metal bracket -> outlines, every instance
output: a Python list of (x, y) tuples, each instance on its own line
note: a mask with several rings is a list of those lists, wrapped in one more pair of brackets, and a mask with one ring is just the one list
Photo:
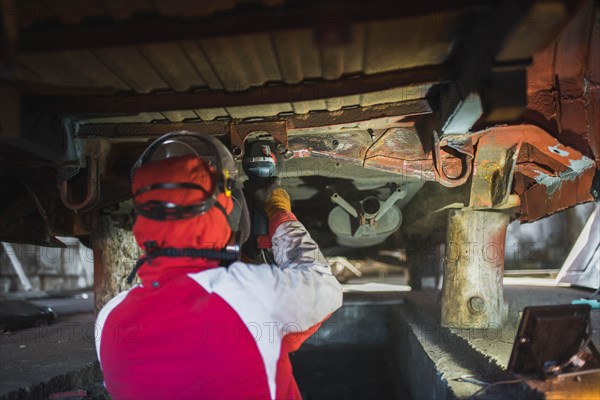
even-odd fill
[(62, 203), (68, 208), (72, 210), (86, 210), (91, 208), (97, 200), (99, 196), (99, 167), (98, 158), (94, 156), (87, 156), (86, 159), (87, 170), (86, 191), (85, 197), (81, 202), (77, 203), (73, 201), (68, 179), (57, 182)]
[(359, 218), (359, 215), (356, 209), (349, 203), (344, 199), (337, 193), (333, 193), (331, 196), (331, 200), (338, 205), (352, 216), (355, 218)]
[[(455, 187), (465, 184), (471, 175), (472, 169), (472, 161), (474, 157), (474, 151), (472, 142), (470, 137), (466, 135), (451, 135), (442, 139), (439, 138), (437, 131), (433, 130), (434, 142), (434, 154), (433, 158), (436, 177), (439, 183), (447, 187)], [(461, 154), (461, 171), (459, 175), (455, 177), (448, 176), (444, 169), (443, 159), (441, 152), (441, 147), (449, 147)]]
[(380, 209), (373, 219), (376, 224), (387, 212), (397, 201), (406, 197), (407, 193), (401, 188), (403, 187), (398, 187), (382, 205)]
[(272, 136), (278, 147), (278, 151), (282, 154), (287, 155), (288, 149), (287, 122), (285, 121), (275, 121), (273, 122), (259, 122), (239, 124), (231, 124), (230, 129), (231, 148), (233, 154), (237, 159), (241, 159), (244, 155), (245, 151), (245, 142), (248, 136), (257, 132), (265, 132)]
[(474, 209), (501, 209), (511, 203), (510, 197), (517, 160), (522, 144), (522, 140), (513, 141), (507, 140), (502, 141), (492, 137), (486, 136), (482, 136), (478, 142), (478, 150), (475, 159), (469, 204), (469, 208)]

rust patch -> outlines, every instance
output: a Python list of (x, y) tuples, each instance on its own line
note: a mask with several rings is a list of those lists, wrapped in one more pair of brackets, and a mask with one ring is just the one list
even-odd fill
[(492, 134), (482, 136), (478, 139), (476, 156), (474, 162), (469, 208), (499, 208), (508, 203), (511, 190), (517, 157), (522, 145), (522, 137), (518, 137)]
[(556, 39), (544, 49), (534, 54), (532, 65), (528, 69), (528, 106), (523, 118), (525, 122), (536, 124), (558, 139), (562, 143), (575, 149), (582, 154), (600, 161), (600, 31), (600, 9), (594, 1), (587, 1)]
[[(510, 148), (517, 145), (517, 151), (511, 156), (516, 158), (512, 191), (520, 196), (521, 206), (519, 219), (523, 222), (534, 221), (580, 203), (588, 202), (594, 200), (590, 192), (596, 164), (593, 160), (571, 147), (564, 145), (540, 128), (530, 125), (512, 126), (493, 128), (476, 134), (477, 141), (476, 168), (471, 204), (486, 207), (493, 207), (494, 191), (492, 187), (494, 177), (477, 169), (492, 162), (502, 163), (500, 159), (490, 160), (483, 155), (494, 155), (493, 148)], [(498, 157), (502, 156), (502, 151), (497, 151)]]
[(407, 177), (417, 179), (424, 181), (436, 181), (436, 176), (432, 159), (414, 160), (406, 160), (394, 158), (387, 156), (375, 156), (365, 161), (365, 167), (394, 173)]
[(244, 143), (247, 136), (255, 132), (267, 132), (272, 136), (276, 143), (284, 145), (287, 148), (288, 143), (286, 121), (273, 121), (271, 122), (245, 123), (246, 124), (231, 124), (230, 129), (231, 145), (232, 149), (238, 149), (238, 158), (242, 158), (244, 151)]
[(594, 169), (589, 169), (587, 172), (576, 176), (572, 179), (568, 180), (562, 180), (560, 184), (560, 189), (552, 192), (552, 195), (548, 196), (548, 187), (541, 184), (535, 185), (526, 191), (521, 196), (521, 211), (520, 222), (531, 222), (542, 218), (578, 204), (588, 202), (593, 200), (590, 191)]
[(367, 152), (364, 164), (365, 168), (372, 168), (392, 172), (426, 181), (435, 181), (447, 187), (455, 187), (464, 184), (470, 176), (471, 170), (471, 160), (473, 156), (473, 149), (471, 138), (465, 135), (456, 135), (448, 136), (439, 140), (434, 140), (434, 152), (426, 152), (421, 138), (414, 127), (388, 129), (383, 133)]
[(414, 128), (392, 128), (386, 130), (372, 146), (370, 147), (366, 156), (367, 162), (370, 158), (377, 157), (388, 157), (392, 156), (393, 158), (413, 161), (426, 160), (428, 156), (423, 149), (419, 136)]

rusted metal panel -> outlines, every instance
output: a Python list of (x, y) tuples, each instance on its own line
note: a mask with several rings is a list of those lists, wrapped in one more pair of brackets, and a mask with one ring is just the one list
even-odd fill
[(425, 181), (430, 181), (435, 180), (435, 174), (431, 154), (428, 154), (424, 151), (421, 139), (413, 126), (401, 128), (391, 128), (385, 131), (369, 149), (366, 155), (364, 164), (365, 168), (370, 168), (397, 173), (407, 177), (421, 179)]
[(557, 138), (560, 142), (572, 147), (583, 154), (600, 162), (600, 29), (600, 9), (595, 2), (590, 0), (585, 2), (558, 37), (544, 49), (534, 55), (532, 64), (528, 69), (528, 103), (527, 110), (523, 117), (525, 121), (538, 125)]
[[(519, 219), (523, 222), (533, 221), (577, 204), (594, 200), (590, 191), (596, 167), (594, 160), (563, 144), (540, 128), (530, 125), (497, 127), (477, 133), (474, 137), (477, 147), (474, 183), (471, 194), (471, 206), (484, 208), (500, 207), (507, 198), (507, 176), (504, 167), (515, 160), (514, 173), (514, 183), (511, 190), (519, 196), (521, 205)], [(494, 151), (491, 146), (497, 146), (498, 151)]]
[(469, 208), (473, 209), (484, 208), (499, 208), (508, 203), (518, 156), (522, 143), (519, 137), (515, 142), (515, 136), (498, 134), (492, 135), (482, 135), (477, 142), (477, 150), (474, 162)]
[(353, 132), (339, 133), (334, 136), (327, 133), (321, 134), (294, 136), (288, 137), (289, 149), (294, 153), (294, 157), (323, 157), (331, 159), (338, 160), (357, 165), (363, 165), (366, 153), (373, 142), (371, 135), (365, 131), (355, 131)]
[(434, 131), (433, 138), (422, 132), (418, 133), (417, 129), (407, 121), (398, 123), (399, 128), (389, 128), (380, 136), (367, 153), (364, 164), (365, 168), (373, 168), (427, 181), (435, 181), (447, 187), (454, 187), (462, 185), (470, 178), (472, 159), (474, 154), (471, 139), (468, 135), (450, 135), (439, 140)]
[(247, 136), (253, 133), (265, 132), (270, 134), (276, 142), (276, 143), (284, 146), (284, 152), (288, 145), (288, 136), (287, 132), (286, 121), (276, 121), (272, 122), (261, 122), (253, 123), (231, 124), (230, 129), (231, 146), (233, 154), (238, 158), (241, 158), (244, 154), (245, 145), (244, 144)]
[(423, 181), (436, 181), (436, 174), (432, 159), (410, 160), (397, 159), (389, 156), (377, 156), (369, 159), (364, 163), (365, 168), (369, 168), (382, 171), (391, 172), (405, 177), (408, 179), (417, 179)]
[(389, 148), (387, 152), (384, 152), (374, 155), (369, 154), (367, 159), (365, 160), (364, 167), (390, 172), (405, 176), (412, 179), (419, 179), (423, 181), (435, 181), (446, 187), (455, 187), (460, 186), (466, 183), (470, 176), (471, 160), (472, 156), (457, 155), (440, 150), (440, 155), (436, 157), (433, 152), (424, 153), (421, 144), (413, 143), (413, 147), (403, 149), (404, 156), (410, 159), (404, 159), (396, 155), (396, 148)]
[[(377, 125), (377, 119), (354, 125), (355, 132), (351, 129), (337, 131), (322, 129), (317, 133), (302, 135), (295, 134), (289, 137), (290, 149), (296, 157), (325, 157), (363, 166), (364, 168), (394, 173), (410, 179), (419, 179), (425, 181), (436, 181), (447, 187), (454, 187), (464, 184), (469, 177), (472, 155), (472, 146), (469, 137), (462, 143), (452, 143), (453, 148), (445, 140), (443, 147), (447, 149), (451, 147), (453, 151), (443, 150), (434, 152), (430, 144), (424, 146), (412, 122), (399, 120), (395, 124), (396, 128), (387, 128)], [(423, 148), (430, 148), (426, 152)], [(376, 126), (380, 129), (373, 130)]]
[(386, 130), (370, 148), (366, 156), (366, 161), (372, 158), (380, 156), (387, 157), (391, 155), (395, 158), (407, 160), (424, 160), (430, 158), (423, 148), (420, 137), (413, 126), (403, 128), (391, 128)]
[(521, 216), (518, 218), (523, 222), (531, 222), (542, 218), (578, 204), (588, 202), (593, 200), (590, 191), (594, 169), (590, 168), (584, 173), (575, 173), (559, 174), (559, 176), (543, 175), (537, 175), (537, 178), (540, 183), (531, 187), (521, 195)]

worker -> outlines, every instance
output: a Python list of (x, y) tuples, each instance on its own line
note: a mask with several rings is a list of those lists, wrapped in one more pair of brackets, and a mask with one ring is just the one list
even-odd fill
[(231, 154), (222, 143), (209, 135), (189, 132), (174, 132), (161, 137), (147, 148), (132, 168), (132, 187), (136, 220), (132, 231), (144, 254), (135, 267), (141, 283), (113, 298), (102, 309), (97, 317), (96, 346), (107, 390), (116, 399), (283, 399), (300, 398), (288, 354), (295, 351), (342, 302), (341, 288), (317, 245), (291, 211), (289, 196), (277, 181), (257, 192), (256, 198), (262, 202), (267, 215), (275, 265), (254, 265), (238, 261), (240, 249), (249, 232), (248, 213)]

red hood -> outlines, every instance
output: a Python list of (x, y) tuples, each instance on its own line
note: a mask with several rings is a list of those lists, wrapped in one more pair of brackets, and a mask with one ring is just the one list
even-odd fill
[[(133, 233), (139, 246), (143, 249), (146, 242), (154, 241), (158, 248), (169, 248), (221, 249), (226, 246), (231, 234), (231, 230), (223, 213), (213, 206), (208, 212), (198, 216), (185, 219), (169, 221), (157, 221), (138, 215), (133, 228)], [(215, 184), (212, 169), (202, 160), (194, 156), (182, 156), (149, 163), (142, 166), (136, 171), (132, 185), (132, 190), (135, 194), (139, 189), (151, 184), (171, 182), (190, 182), (202, 186), (207, 192), (212, 193)], [(194, 204), (205, 199), (206, 195), (199, 190), (184, 189), (174, 190), (155, 190), (144, 193), (136, 197), (135, 201), (141, 203), (152, 200), (171, 202), (183, 206)], [(222, 193), (217, 196), (217, 201), (222, 204), (228, 213), (233, 209), (233, 200)]]

